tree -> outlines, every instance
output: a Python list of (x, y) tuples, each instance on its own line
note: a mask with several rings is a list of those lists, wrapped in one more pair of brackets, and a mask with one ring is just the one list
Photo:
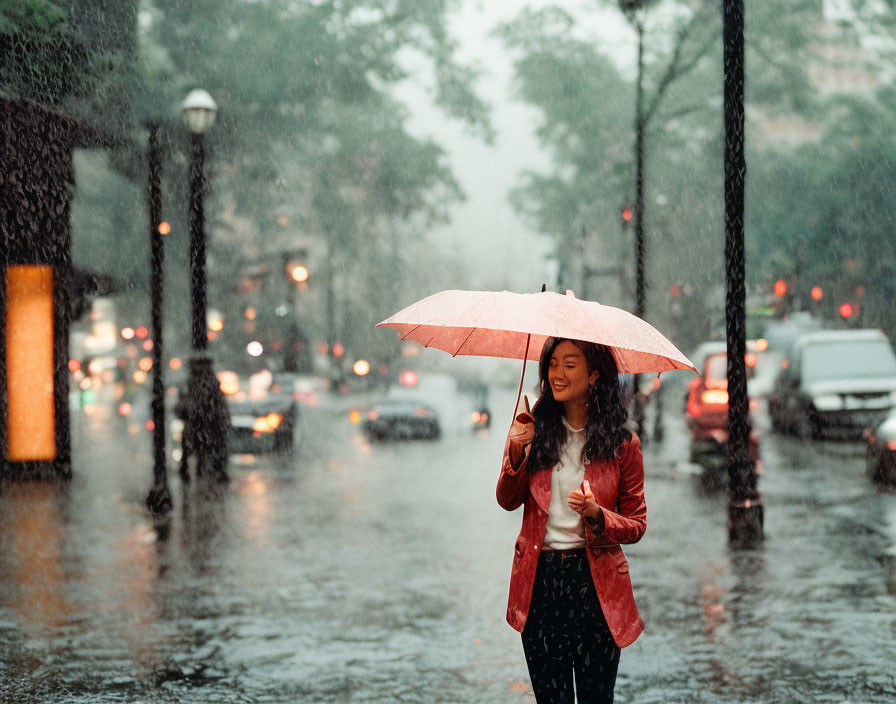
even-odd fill
[[(604, 12), (618, 4), (605, 1), (575, 15), (556, 7), (525, 11), (499, 31), (518, 56), (515, 73), (520, 97), (540, 109), (543, 119), (536, 133), (554, 157), (555, 167), (550, 173), (528, 174), (513, 197), (533, 218), (541, 230), (556, 238), (558, 257), (572, 259), (576, 253), (571, 245), (583, 226), (598, 237), (587, 245), (626, 265), (631, 256), (632, 242), (619, 242), (618, 208), (634, 196), (633, 142), (635, 135), (635, 88), (626, 62), (619, 58), (618, 37), (610, 45), (597, 30)], [(716, 2), (618, 3), (640, 9), (631, 21), (644, 23), (645, 70), (642, 122), (645, 132), (645, 217), (649, 248), (647, 279), (657, 291), (687, 284), (693, 300), (718, 301), (720, 311), (724, 292), (717, 283), (723, 270), (722, 151), (721, 93), (722, 89), (721, 20)], [(806, 108), (808, 92), (801, 52), (809, 40), (804, 24), (813, 2), (788, 3), (787, 7), (764, 3), (749, 15), (748, 63), (751, 106), (765, 110), (789, 111)], [(713, 334), (704, 320), (689, 322), (686, 332), (696, 336)], [(660, 323), (668, 316), (665, 307), (648, 305), (648, 315)]]
[[(357, 256), (371, 239), (378, 240), (444, 219), (449, 205), (463, 197), (436, 142), (411, 136), (405, 128), (407, 110), (392, 97), (392, 87), (404, 80), (427, 80), (437, 103), (485, 139), (491, 138), (486, 105), (471, 89), (475, 70), (454, 60), (455, 41), (444, 29), (452, 0), (355, 0), (332, 2), (156, 0), (142, 3), (139, 32), (137, 26), (137, 2), (28, 0), (24, 10), (0, 13), (0, 36), (17, 36), (15, 42), (0, 45), (6, 56), (35, 56), (34, 66), (14, 72), (4, 63), (0, 77), (30, 99), (66, 96), (58, 102), (65, 111), (83, 111), (93, 93), (100, 95), (87, 113), (99, 114), (120, 138), (111, 152), (79, 156), (81, 187), (75, 200), (75, 259), (121, 272), (133, 281), (132, 306), (145, 297), (139, 272), (145, 259), (143, 201), (145, 122), (157, 122), (166, 154), (164, 211), (172, 226), (166, 268), (170, 325), (176, 338), (186, 327), (182, 301), (187, 296), (186, 137), (176, 109), (189, 88), (203, 86), (219, 103), (218, 122), (206, 137), (211, 191), (207, 207), (210, 234), (209, 269), (212, 296), (225, 296), (233, 284), (222, 276), (229, 261), (263, 256), (286, 244), (276, 222), (285, 217), (291, 230), (323, 240), (336, 267), (358, 271), (366, 264)], [(378, 300), (379, 288), (363, 292), (362, 300)], [(409, 56), (427, 72), (409, 68)], [(390, 272), (400, 279), (405, 270), (393, 267)]]

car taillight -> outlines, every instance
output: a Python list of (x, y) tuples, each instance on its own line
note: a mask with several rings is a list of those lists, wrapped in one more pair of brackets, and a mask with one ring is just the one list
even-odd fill
[(887, 446), (888, 450), (892, 451), (896, 451), (896, 440), (892, 440), (888, 441)]
[(261, 433), (265, 433), (274, 431), (282, 423), (283, 415), (279, 413), (273, 412), (265, 416), (257, 417), (253, 423), (253, 431)]
[(368, 420), (373, 421), (377, 420), (378, 416), (378, 413), (374, 410), (370, 410), (367, 415)]
[(728, 393), (726, 390), (718, 389), (710, 389), (703, 392), (700, 398), (702, 403), (709, 405), (727, 405), (729, 400)]
[(481, 419), (481, 414), (478, 412), (472, 412), (470, 418), (471, 416), (471, 421), (474, 423), (479, 423)]
[(418, 407), (416, 410), (416, 415), (419, 417), (426, 417), (430, 415), (430, 413), (427, 409), (422, 407)]

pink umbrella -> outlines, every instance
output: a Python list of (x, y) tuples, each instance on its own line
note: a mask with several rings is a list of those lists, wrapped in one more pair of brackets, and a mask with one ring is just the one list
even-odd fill
[(471, 355), (538, 360), (547, 337), (560, 337), (600, 343), (610, 349), (621, 373), (660, 372), (677, 369), (697, 369), (666, 337), (645, 321), (621, 309), (578, 299), (568, 290), (565, 295), (552, 292), (518, 294), (505, 291), (495, 292), (448, 290), (430, 296), (404, 309), (377, 325), (394, 328), (403, 340), (408, 339), (458, 355)]

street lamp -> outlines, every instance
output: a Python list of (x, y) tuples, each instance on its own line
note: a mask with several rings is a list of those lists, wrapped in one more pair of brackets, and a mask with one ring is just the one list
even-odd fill
[(203, 135), (214, 123), (217, 106), (209, 92), (198, 88), (188, 94), (181, 105), (183, 119), (191, 132), (191, 147), (189, 167), (190, 205), (189, 217), (192, 320), (191, 332), (193, 356), (190, 360), (187, 394), (183, 407), (184, 423), (184, 454), (181, 474), (185, 479), (187, 456), (191, 453), (196, 455), (197, 476), (227, 481), (227, 436), (229, 425), (229, 415), (219, 383), (214, 373), (211, 359), (206, 353), (208, 338), (207, 334), (204, 211), (203, 201), (205, 188)]

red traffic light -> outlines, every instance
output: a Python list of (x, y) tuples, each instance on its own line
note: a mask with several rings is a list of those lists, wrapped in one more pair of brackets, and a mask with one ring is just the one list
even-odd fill
[(812, 299), (816, 301), (823, 299), (823, 290), (820, 286), (816, 286), (811, 289), (810, 295)]
[(839, 310), (840, 314), (843, 318), (850, 318), (853, 314), (854, 310), (852, 305), (849, 303), (845, 303), (840, 306)]
[(774, 285), (774, 292), (777, 297), (783, 297), (787, 292), (788, 287), (784, 280), (779, 279)]
[(631, 221), (633, 216), (633, 213), (630, 207), (624, 206), (621, 213), (623, 221), (627, 223)]

